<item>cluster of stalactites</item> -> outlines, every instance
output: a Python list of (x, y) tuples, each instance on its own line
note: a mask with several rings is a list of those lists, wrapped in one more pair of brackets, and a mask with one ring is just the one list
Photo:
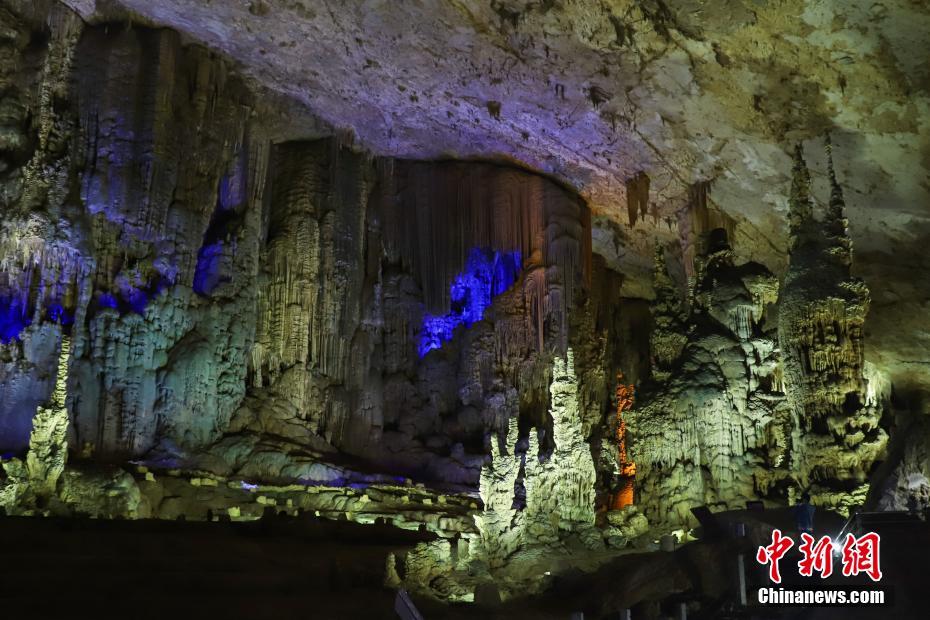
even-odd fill
[(519, 252), (523, 261), (523, 289), (529, 330), (540, 347), (545, 331), (559, 334), (562, 345), (567, 344), (567, 318), (578, 291), (588, 283), (591, 267), (590, 211), (582, 201), (544, 178), (518, 170), (484, 164), (442, 162), (428, 163), (395, 161), (380, 167), (380, 212), (384, 228), (384, 245), (388, 260), (403, 264), (420, 282), (427, 312), (438, 315), (447, 314), (450, 306), (450, 286), (465, 267), (469, 254), (476, 248), (502, 252)]
[(648, 175), (641, 171), (636, 173), (633, 177), (627, 180), (625, 185), (627, 202), (628, 216), (628, 221), (631, 228), (634, 227), (638, 220), (644, 220), (649, 210), (649, 194), (651, 181)]
[[(362, 288), (365, 270), (366, 209), (370, 180), (364, 158), (326, 141), (293, 143), (279, 147), (280, 163), (272, 198), (267, 253), (268, 281), (258, 292), (258, 327), (252, 357), (253, 384), (260, 388), (266, 378), (273, 382), (281, 371), (297, 364), (317, 371), (339, 382), (346, 380), (352, 338), (360, 320)], [(277, 386), (290, 391), (289, 398), (302, 406), (308, 396), (306, 375), (295, 376), (289, 387)]]
[(0, 231), (0, 331), (0, 343), (8, 343), (14, 339), (20, 339), (22, 332), (27, 326), (41, 323), (46, 320), (67, 325), (73, 320), (76, 309), (80, 306), (81, 286), (94, 271), (94, 261), (82, 257), (78, 251), (64, 243), (46, 241), (47, 226), (40, 222), (32, 222), (18, 230), (10, 228)]
[(697, 276), (696, 269), (698, 259), (701, 253), (701, 241), (711, 230), (722, 229), (726, 231), (728, 238), (733, 238), (736, 224), (735, 220), (724, 212), (709, 205), (712, 181), (698, 181), (689, 187), (687, 202), (683, 208), (678, 211), (677, 226), (683, 266), (689, 283), (693, 283)]

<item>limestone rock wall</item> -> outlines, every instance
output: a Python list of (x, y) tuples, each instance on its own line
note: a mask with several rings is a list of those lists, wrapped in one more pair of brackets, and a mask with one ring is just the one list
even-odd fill
[[(364, 430), (380, 424), (380, 394), (376, 392), (378, 366), (372, 370), (370, 361), (378, 334), (378, 302), (371, 293), (374, 278), (366, 270), (376, 266), (367, 262), (367, 205), (374, 178), (370, 160), (340, 148), (334, 142), (320, 141), (311, 143), (286, 143), (276, 148), (265, 246), (261, 257), (263, 283), (259, 289), (257, 334), (250, 358), (252, 394), (256, 399), (275, 399), (277, 409), (291, 408), (294, 418), (268, 420), (269, 430), (285, 435), (302, 432), (320, 436), (337, 445), (354, 439), (363, 446), (368, 442)], [(355, 438), (348, 437), (359, 428)]]
[(245, 361), (254, 329), (254, 302), (249, 284), (256, 270), (265, 157), (261, 140), (254, 144), (247, 130), (250, 94), (222, 61), (200, 48), (182, 46), (178, 35), (168, 30), (85, 28), (76, 17), (53, 4), (46, 19), (32, 19), (28, 12), (7, 15), (10, 24), (28, 44), (21, 53), (34, 56), (33, 74), (12, 75), (10, 89), (23, 92), (13, 99), (25, 112), (18, 129), (23, 150), (5, 154), (26, 164), (5, 167), (3, 178), (5, 219), (1, 236), (0, 294), (5, 322), (3, 384), (13, 397), (2, 399), (3, 449), (22, 450), (35, 409), (30, 402), (47, 400), (51, 386), (46, 378), (59, 337), (48, 330), (61, 329), (71, 334), (71, 383), (81, 389), (69, 391), (71, 449), (106, 459), (143, 456), (164, 441), (179, 446), (199, 446), (216, 439), (244, 393)]
[[(341, 139), (283, 139), (277, 112), (228, 62), (174, 32), (120, 22), (89, 26), (57, 3), (38, 5), (11, 0), (0, 8), (5, 31), (0, 76), (3, 93), (0, 194), (5, 215), (0, 234), (0, 446), (6, 455), (25, 454), (39, 404), (50, 402), (62, 338), (68, 338), (67, 435), (73, 462), (135, 460), (272, 479), (339, 480), (349, 465), (440, 481), (475, 484), (486, 452), (486, 436), (506, 429), (510, 418), (547, 429), (552, 356), (574, 345), (579, 352), (581, 440), (601, 434), (609, 399), (605, 378), (620, 347), (609, 335), (616, 293), (602, 264), (592, 268), (589, 210), (575, 194), (540, 176), (502, 164), (374, 159)], [(553, 447), (551, 432), (542, 440), (544, 452)]]
[[(284, 143), (274, 148), (264, 248), (260, 262), (257, 335), (250, 361), (250, 389), (230, 428), (230, 432), (275, 436), (287, 442), (337, 450), (389, 470), (449, 482), (476, 483), (487, 434), (502, 431), (512, 416), (544, 424), (549, 355), (570, 341), (599, 343), (593, 321), (570, 337), (569, 326), (598, 311), (588, 288), (591, 275), (586, 207), (574, 197), (544, 179), (514, 169), (480, 163), (380, 161), (351, 152), (334, 141)], [(591, 420), (586, 436), (600, 423), (607, 395), (595, 388), (590, 398)], [(592, 353), (587, 368), (604, 373), (603, 351)]]
[[(658, 249), (651, 317), (645, 301), (620, 298), (627, 281), (593, 253), (590, 209), (574, 192), (542, 176), (508, 165), (471, 161), (393, 159), (365, 154), (344, 132), (326, 131), (327, 139), (275, 113), (260, 87), (243, 79), (229, 61), (164, 29), (119, 22), (87, 25), (59, 3), (0, 0), (0, 379), (0, 454), (21, 456), (34, 444), (33, 465), (10, 460), (9, 478), (53, 480), (58, 495), (84, 503), (98, 481), (105, 488), (134, 489), (120, 472), (91, 480), (64, 468), (62, 411), (66, 411), (69, 464), (143, 460), (151, 466), (203, 470), (231, 478), (347, 484), (376, 470), (384, 475), (480, 486), (492, 557), (508, 557), (517, 539), (504, 537), (522, 519), (533, 542), (556, 542), (566, 530), (590, 528), (617, 466), (610, 398), (618, 368), (642, 390), (628, 421), (631, 454), (637, 465), (637, 500), (652, 523), (686, 521), (693, 505), (734, 506), (747, 499), (782, 500), (811, 487), (828, 504), (857, 498), (888, 437), (879, 424), (883, 405), (865, 365), (864, 323), (870, 300), (867, 288), (851, 275), (852, 256), (841, 192), (830, 161), (831, 198), (824, 217), (817, 219), (806, 164), (798, 155), (789, 213), (790, 265), (782, 283), (762, 265), (737, 261), (728, 241), (737, 233), (743, 255), (756, 238), (746, 226), (771, 226), (771, 215), (739, 223), (709, 202), (710, 181), (700, 175), (658, 206), (656, 188), (669, 184), (630, 169), (629, 231), (598, 235), (601, 251), (641, 264), (630, 248), (606, 247), (639, 226), (674, 228), (687, 290), (678, 291)], [(488, 462), (488, 439), (507, 432), (506, 449), (492, 443)], [(501, 102), (479, 105), (499, 121)], [(537, 126), (523, 140), (552, 134)], [(620, 111), (604, 110), (616, 129)], [(614, 158), (614, 141), (597, 157)], [(606, 94), (589, 85), (591, 101)]]

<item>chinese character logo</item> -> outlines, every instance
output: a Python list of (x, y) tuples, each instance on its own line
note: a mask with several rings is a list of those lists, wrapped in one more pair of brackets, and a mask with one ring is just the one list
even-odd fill
[(879, 546), (880, 538), (877, 533), (869, 533), (857, 538), (852, 534), (847, 534), (842, 550), (843, 567), (842, 572), (844, 576), (855, 576), (861, 572), (867, 574), (873, 581), (878, 582), (882, 576), (879, 563)]
[(819, 572), (822, 578), (828, 578), (833, 573), (833, 545), (829, 536), (823, 536), (815, 545), (815, 539), (809, 533), (801, 533), (802, 544), (798, 547), (803, 557), (798, 563), (800, 576), (812, 577), (814, 571)]
[[(841, 551), (842, 574), (847, 577), (865, 574), (877, 583), (882, 577), (879, 559), (880, 536), (875, 532), (865, 534), (858, 538), (852, 534), (847, 534)], [(799, 575), (807, 577), (813, 576), (816, 571), (822, 578), (828, 578), (833, 572), (833, 556), (834, 544), (829, 536), (824, 536), (818, 540), (807, 533), (802, 533), (798, 549), (802, 557), (798, 563)], [(758, 548), (756, 558), (760, 565), (769, 565), (769, 578), (775, 584), (781, 583), (780, 561), (794, 545), (792, 538), (783, 536), (781, 530), (775, 529), (772, 533), (772, 543)]]
[(781, 577), (779, 569), (779, 562), (782, 558), (794, 544), (793, 540), (789, 537), (783, 537), (780, 530), (774, 529), (772, 535), (772, 543), (768, 546), (758, 548), (756, 559), (762, 565), (769, 564), (769, 578), (774, 583), (781, 583)]

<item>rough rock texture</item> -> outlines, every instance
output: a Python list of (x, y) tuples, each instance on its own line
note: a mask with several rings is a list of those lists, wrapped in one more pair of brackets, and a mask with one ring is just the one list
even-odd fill
[[(915, 0), (736, 2), (600, 0), (401, 3), (367, 0), (316, 3), (290, 0), (263, 0), (259, 11), (251, 3), (198, 0), (67, 0), (84, 17), (97, 20), (126, 8), (145, 19), (175, 28), (239, 61), (252, 78), (290, 95), (379, 154), (408, 157), (457, 156), (512, 158), (566, 180), (588, 199), (595, 216), (594, 247), (627, 275), (626, 294), (647, 295), (653, 235), (684, 254), (694, 247), (702, 219), (691, 188), (713, 180), (708, 207), (713, 217), (729, 217), (736, 227), (730, 237), (739, 262), (755, 260), (780, 275), (786, 265), (788, 199), (792, 145), (799, 140), (818, 140), (825, 129), (833, 129), (839, 175), (847, 181), (849, 230), (861, 259), (855, 268), (872, 290), (874, 308), (867, 326), (875, 340), (868, 359), (891, 375), (897, 389), (919, 408), (921, 390), (928, 390), (927, 283), (910, 275), (927, 271), (928, 201), (930, 75), (920, 51), (930, 24), (930, 7)], [(827, 194), (827, 177), (815, 176), (815, 193)]]
[(637, 466), (637, 489), (650, 522), (690, 523), (690, 508), (700, 505), (735, 508), (751, 498), (791, 502), (803, 491), (810, 491), (818, 504), (844, 511), (864, 501), (875, 462), (885, 457), (888, 434), (880, 424), (887, 403), (880, 376), (866, 369), (863, 327), (868, 309), (868, 290), (863, 282), (849, 275), (853, 259), (844, 213), (843, 193), (828, 158), (832, 197), (822, 220), (816, 219), (810, 197), (810, 174), (798, 146), (789, 222), (792, 235), (789, 269), (781, 283), (757, 262), (736, 266), (725, 230), (718, 228), (705, 237), (705, 256), (696, 258), (696, 279), (690, 293), (691, 316), (683, 321), (681, 306), (658, 252), (655, 280), (653, 351), (656, 372), (639, 407), (632, 412), (633, 456)]
[(552, 417), (554, 449), (547, 459), (540, 460), (538, 436), (531, 434), (526, 455), (524, 485), (526, 490), (525, 537), (529, 542), (558, 540), (560, 530), (572, 531), (594, 524), (596, 474), (590, 447), (585, 440), (580, 419), (579, 386), (575, 369), (573, 352), (570, 348), (565, 359), (557, 357), (554, 361), (550, 396), (550, 413)]
[(30, 436), (30, 448), (26, 458), (26, 471), (34, 492), (42, 492), (48, 496), (56, 491), (59, 479), (64, 472), (68, 454), (67, 436), (68, 420), (68, 412), (65, 405), (67, 394), (68, 366), (70, 359), (70, 339), (65, 335), (61, 343), (55, 386), (51, 401), (47, 407), (39, 406), (33, 419), (33, 427)]
[[(141, 29), (110, 33), (103, 27), (83, 30), (55, 4), (47, 27), (24, 14), (11, 22), (26, 36), (49, 37), (47, 47), (33, 45), (25, 50), (44, 59), (43, 71), (20, 79), (38, 78), (36, 101), (20, 100), (27, 120), (17, 127), (25, 147), (25, 166), (8, 166), (3, 176), (5, 218), (0, 243), (4, 249), (0, 280), (6, 325), (5, 344), (5, 382), (13, 393), (12, 408), (3, 410), (3, 449), (22, 449), (32, 413), (26, 393), (43, 401), (51, 386), (42, 380), (58, 338), (48, 330), (51, 322), (71, 333), (71, 381), (82, 389), (69, 391), (71, 446), (106, 459), (144, 455), (163, 439), (182, 446), (200, 446), (216, 438), (244, 393), (245, 364), (255, 306), (246, 275), (255, 271), (260, 211), (253, 206), (261, 197), (261, 155), (246, 136), (247, 93), (227, 72), (225, 63), (201, 49), (182, 47), (176, 33)], [(214, 265), (223, 284), (209, 291), (198, 286), (215, 212), (231, 209), (233, 224), (219, 234), (228, 252)]]
[[(519, 548), (536, 545), (557, 545), (566, 534), (593, 527), (595, 518), (595, 493), (596, 473), (590, 447), (582, 433), (579, 403), (579, 386), (574, 364), (574, 352), (569, 348), (566, 358), (556, 357), (553, 366), (549, 412), (553, 421), (553, 449), (547, 457), (540, 454), (538, 433), (544, 429), (530, 431), (528, 445), (524, 455), (517, 454), (517, 424), (515, 418), (510, 421), (505, 445), (511, 454), (502, 453), (494, 437), (491, 444), (491, 460), (482, 467), (479, 490), (484, 510), (475, 517), (480, 536), (480, 544), (472, 548), (475, 555), (488, 563), (491, 568), (502, 566)], [(518, 500), (515, 494), (518, 482), (525, 492), (523, 505), (518, 508)]]
[(794, 419), (792, 439), (792, 468), (800, 484), (849, 491), (864, 484), (876, 460), (883, 457), (888, 436), (879, 424), (884, 403), (869, 390), (865, 366), (864, 325), (869, 306), (869, 292), (864, 282), (851, 276), (852, 250), (845, 219), (843, 194), (832, 167), (832, 156), (828, 160), (831, 189), (830, 201), (821, 223), (814, 219), (810, 198), (810, 175), (798, 146), (792, 190), (790, 220), (791, 243), (790, 264), (781, 286), (778, 320), (786, 396)]
[[(573, 345), (578, 353), (580, 435), (571, 441), (609, 437), (607, 376), (637, 353), (625, 345), (633, 318), (618, 311), (621, 278), (591, 257), (590, 210), (576, 194), (550, 180), (512, 166), (477, 162), (377, 159), (354, 148), (344, 139), (281, 140), (282, 109), (222, 59), (166, 29), (87, 25), (60, 4), (38, 7), (11, 2), (3, 6), (10, 50), (5, 105), (16, 111), (0, 177), (7, 212), (0, 235), (0, 354), (0, 449), (18, 455), (26, 451), (37, 405), (50, 399), (61, 334), (70, 338), (67, 408), (69, 448), (77, 465), (135, 459), (160, 467), (181, 467), (258, 480), (341, 483), (405, 476), (445, 483), (477, 484), (488, 434), (504, 430), (508, 419), (550, 430), (548, 387), (552, 356)], [(607, 449), (598, 451), (598, 468), (610, 468)], [(554, 445), (551, 431), (539, 445), (545, 453)]]
[[(777, 279), (757, 262), (737, 265), (722, 229), (709, 238), (705, 257), (698, 259), (698, 275), (691, 297), (690, 315), (683, 317), (675, 310), (674, 318), (684, 326), (676, 331), (684, 341), (675, 358), (665, 357), (653, 381), (640, 389), (637, 406), (627, 414), (631, 438), (631, 453), (637, 467), (636, 500), (651, 523), (690, 523), (690, 508), (702, 505), (718, 508), (741, 506), (745, 500), (783, 495), (784, 489), (772, 488), (790, 475), (788, 456), (791, 422), (784, 398), (776, 335), (768, 316), (777, 297)], [(668, 276), (662, 261), (656, 261), (657, 290), (667, 289)], [(655, 304), (658, 327), (669, 314), (669, 302)], [(669, 339), (661, 329), (656, 331), (663, 343)], [(675, 297), (670, 290), (659, 299)]]
[(656, 245), (653, 283), (654, 297), (651, 306), (653, 326), (650, 338), (650, 348), (652, 373), (655, 378), (662, 380), (667, 379), (687, 342), (688, 334), (687, 313), (682, 299), (681, 292), (669, 276), (666, 265), (666, 259), (661, 245)]
[(919, 511), (930, 508), (930, 426), (924, 420), (906, 428), (907, 439), (903, 444), (903, 454), (891, 473), (882, 483), (872, 488), (876, 498), (875, 507), (880, 510), (906, 510)]
[[(552, 371), (550, 411), (553, 421), (554, 447), (548, 456), (540, 456), (536, 428), (530, 431), (528, 446), (524, 454), (518, 454), (518, 429), (516, 419), (511, 419), (506, 439), (508, 454), (501, 451), (494, 437), (491, 444), (491, 460), (482, 467), (480, 483), (481, 512), (474, 516), (478, 534), (453, 561), (448, 542), (421, 544), (407, 556), (404, 584), (413, 591), (446, 601), (479, 600), (481, 590), (492, 584), (497, 597), (507, 598), (543, 589), (545, 582), (538, 577), (556, 563), (568, 564), (579, 563), (589, 569), (605, 559), (601, 557), (585, 560), (586, 552), (606, 550), (605, 538), (619, 549), (625, 547), (630, 538), (644, 532), (646, 525), (636, 510), (626, 510), (614, 527), (602, 530), (595, 528), (595, 493), (596, 473), (590, 447), (583, 439), (579, 401), (579, 385), (572, 348), (567, 350), (566, 358), (555, 357)], [(516, 492), (520, 486), (526, 492), (522, 503)], [(392, 567), (388, 566), (387, 579), (393, 579)]]
[(518, 477), (524, 461), (516, 452), (517, 440), (517, 418), (512, 418), (505, 439), (505, 445), (510, 454), (502, 452), (495, 437), (491, 440), (491, 459), (482, 467), (479, 485), (479, 491), (483, 507), (481, 513), (475, 516), (476, 525), (480, 535), (480, 552), (491, 568), (503, 565), (509, 557), (515, 553), (521, 543), (520, 530), (514, 525), (517, 512), (514, 495)]
[[(547, 587), (539, 575), (554, 567), (590, 568), (645, 536), (689, 523), (692, 506), (736, 507), (750, 498), (780, 505), (811, 489), (818, 504), (846, 509), (867, 499), (883, 507), (924, 506), (929, 491), (924, 427), (926, 363), (925, 271), (928, 72), (908, 51), (930, 24), (925, 7), (906, 0), (779, 3), (601, 0), (414, 3), (293, 1), (0, 0), (0, 452), (0, 504), (18, 514), (254, 519), (268, 511), (432, 529), (442, 538), (387, 563), (389, 581), (447, 601), (491, 600)], [(611, 511), (617, 473), (636, 469), (634, 505)], [(635, 408), (609, 402), (618, 370), (638, 389)], [(825, 159), (788, 155), (795, 143), (818, 143), (824, 135), (836, 140)], [(413, 487), (410, 477), (444, 489)]]

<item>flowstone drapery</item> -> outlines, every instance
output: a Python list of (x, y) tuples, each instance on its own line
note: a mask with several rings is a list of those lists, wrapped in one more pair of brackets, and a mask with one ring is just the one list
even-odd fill
[[(167, 29), (89, 24), (55, 2), (46, 7), (18, 1), (2, 3), (0, 15), (12, 36), (0, 39), (0, 80), (4, 93), (0, 162), (0, 201), (7, 216), (0, 226), (0, 453), (25, 454), (35, 409), (52, 395), (51, 373), (61, 332), (70, 336), (72, 389), (67, 398), (69, 449), (85, 462), (140, 460), (150, 465), (201, 468), (218, 474), (315, 482), (345, 480), (347, 469), (371, 469), (425, 480), (476, 484), (483, 435), (502, 430), (510, 417), (546, 415), (549, 348), (563, 350), (592, 278), (590, 212), (583, 199), (554, 181), (515, 167), (481, 162), (422, 161), (375, 158), (316, 120), (294, 119), (289, 105), (245, 82), (224, 59)], [(422, 346), (424, 333), (437, 328), (427, 320), (466, 302), (456, 290), (472, 256), (489, 257), (481, 282), (481, 311), (441, 329), (442, 346)], [(593, 386), (584, 399), (593, 425), (607, 394)], [(592, 318), (588, 329), (573, 330), (572, 340), (594, 349), (600, 341)], [(582, 372), (601, 373), (595, 353), (585, 357)], [(297, 141), (289, 123), (304, 122)]]
[[(723, 230), (717, 230), (708, 238), (705, 256), (696, 260), (697, 279), (693, 290), (691, 314), (678, 333), (688, 334), (677, 358), (663, 359), (655, 382), (642, 388), (638, 406), (628, 413), (632, 455), (637, 465), (637, 504), (652, 523), (682, 524), (691, 522), (690, 508), (705, 504), (717, 509), (739, 507), (746, 500), (767, 496), (771, 485), (788, 475), (780, 459), (787, 448), (784, 432), (778, 431), (788, 423), (779, 375), (776, 336), (764, 319), (777, 291), (777, 280), (759, 264), (735, 265)], [(670, 288), (663, 261), (656, 262), (657, 290)], [(668, 311), (669, 303), (663, 302), (654, 307), (661, 316)], [(673, 292), (665, 292), (661, 298), (673, 297)]]

